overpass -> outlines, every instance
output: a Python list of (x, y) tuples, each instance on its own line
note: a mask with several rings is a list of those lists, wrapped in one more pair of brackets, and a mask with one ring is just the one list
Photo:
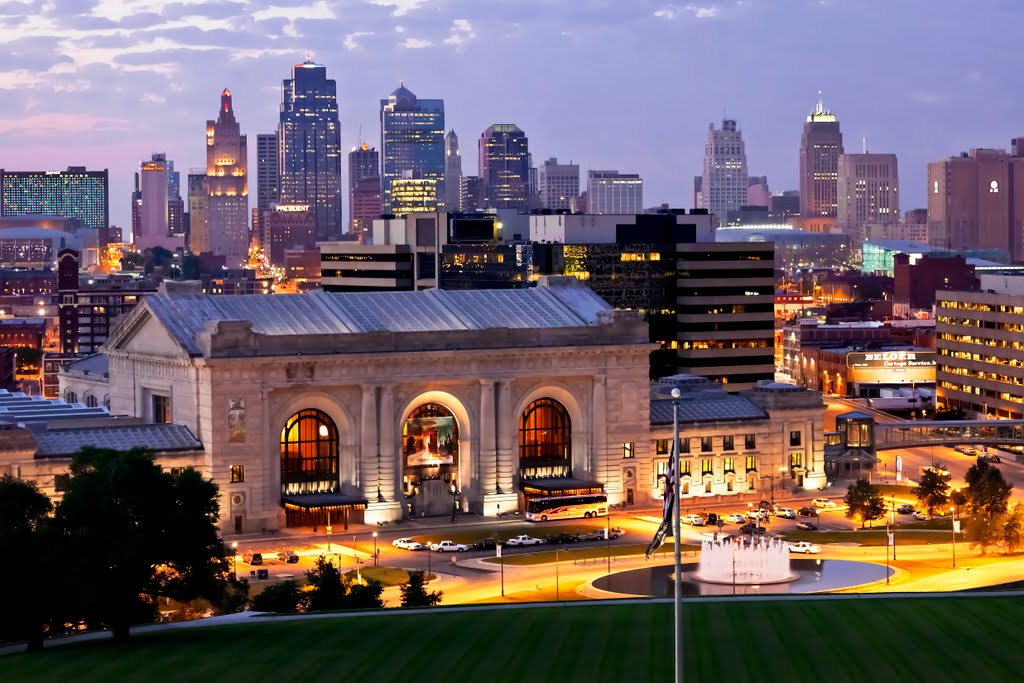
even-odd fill
[(874, 422), (874, 451), (892, 449), (936, 445), (980, 444), (991, 445), (1024, 446), (1024, 420), (920, 421), (886, 422)]

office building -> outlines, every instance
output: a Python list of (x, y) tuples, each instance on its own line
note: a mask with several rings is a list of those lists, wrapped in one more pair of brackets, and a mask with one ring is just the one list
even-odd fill
[(1001, 250), (1015, 261), (1024, 260), (1024, 145), (1015, 140), (1010, 153), (995, 149), (975, 149), (956, 157), (928, 164), (928, 191), (927, 214), (929, 229), (929, 245), (958, 252), (974, 249)]
[(189, 237), (188, 241), (189, 249), (193, 254), (202, 253), (203, 249), (193, 241), (192, 234), (199, 234), (203, 236), (205, 247), (205, 237), (208, 233), (207, 222), (207, 212), (209, 196), (206, 168), (191, 169), (187, 177), (187, 189), (189, 224)]
[(363, 143), (350, 152), (348, 158), (349, 202), (349, 231), (361, 241), (369, 234), (373, 220), (381, 215), (382, 210), (380, 190), (380, 177), (379, 154), (375, 148)]
[(580, 171), (578, 163), (560, 164), (556, 158), (549, 158), (537, 170), (537, 189), (541, 208), (557, 211), (572, 211), (575, 207), (580, 190)]
[(257, 209), (262, 210), (270, 209), (270, 205), (279, 201), (279, 145), (277, 133), (257, 134)]
[(263, 233), (260, 239), (271, 264), (283, 268), (286, 251), (292, 249), (303, 249), (314, 248), (316, 241), (315, 217), (307, 205), (295, 205), (273, 204), (269, 210), (260, 213), (260, 225)]
[(230, 90), (222, 90), (218, 119), (206, 121), (206, 144), (207, 158), (206, 177), (207, 193), (206, 220), (198, 226), (192, 226), (190, 235), (192, 250), (197, 253), (209, 252), (225, 256), (229, 267), (235, 268), (247, 263), (250, 240), (250, 216), (248, 206), (247, 137), (240, 133), (240, 127), (234, 115)]
[(172, 232), (171, 212), (170, 208), (173, 166), (163, 153), (154, 153), (150, 160), (140, 163), (140, 170), (136, 177), (136, 189), (132, 196), (133, 212), (133, 244), (136, 251), (140, 252), (156, 247), (174, 251), (184, 247), (184, 235)]
[[(838, 213), (838, 159), (844, 152), (842, 135), (837, 117), (825, 108), (819, 92), (819, 98), (814, 110), (808, 115), (803, 128), (799, 153), (801, 216), (811, 219), (836, 218)], [(819, 232), (828, 232), (828, 229), (814, 229)]]
[(400, 217), (413, 212), (432, 212), (438, 209), (437, 199), (439, 195), (438, 182), (437, 178), (425, 178), (411, 171), (407, 171), (400, 177), (392, 180), (391, 189), (391, 202), (390, 213), (396, 217)]
[(480, 211), (484, 210), (486, 204), (485, 185), (484, 180), (478, 176), (464, 176), (462, 180), (461, 205), (463, 211)]
[(882, 226), (895, 225), (900, 222), (898, 166), (895, 154), (864, 153), (840, 155), (838, 163), (838, 192), (837, 223), (840, 231), (860, 241), (865, 239), (864, 228), (869, 225)]
[(0, 217), (36, 215), (58, 217), (80, 221), (83, 226), (96, 231), (101, 244), (106, 245), (109, 222), (109, 192), (108, 171), (89, 171), (84, 167), (71, 166), (65, 171), (11, 171), (0, 169)]
[(744, 144), (741, 133), (735, 120), (724, 119), (721, 129), (715, 129), (714, 124), (710, 124), (706, 140), (700, 194), (701, 203), (695, 208), (704, 208), (717, 217), (721, 224), (725, 223), (730, 213), (747, 204), (748, 170)]
[(620, 173), (616, 170), (589, 170), (587, 178), (587, 187), (586, 212), (590, 214), (605, 214), (622, 215), (643, 213), (643, 179), (637, 174)]
[(420, 99), (404, 86), (404, 82), (385, 99), (380, 99), (381, 147), (382, 170), (381, 177), (382, 205), (384, 213), (394, 213), (393, 183), (408, 174), (425, 182), (424, 186), (434, 187), (435, 196), (423, 202), (434, 210), (443, 209), (445, 198), (444, 186), (445, 176), (445, 131), (444, 102), (440, 99)]
[(285, 204), (304, 204), (310, 206), (315, 216), (318, 239), (338, 239), (343, 231), (340, 129), (335, 80), (327, 78), (326, 68), (307, 59), (304, 63), (294, 65), (291, 78), (283, 80), (278, 135), (279, 157), (279, 202)]
[(447, 211), (457, 212), (462, 210), (462, 180), (463, 176), (461, 155), (458, 138), (454, 130), (450, 130), (445, 138), (445, 201), (444, 206)]
[(894, 256), (893, 277), (894, 281), (893, 292), (894, 300), (907, 302), (911, 309), (931, 311), (935, 304), (936, 292), (941, 291), (975, 291), (979, 289), (980, 283), (975, 271), (975, 266), (968, 263), (964, 257), (958, 255), (924, 254), (912, 264), (909, 254), (900, 253)]
[(769, 199), (769, 220), (775, 223), (788, 223), (791, 218), (798, 217), (801, 211), (799, 191), (790, 190), (777, 194), (771, 195)]
[(771, 194), (768, 183), (767, 176), (752, 176), (748, 178), (748, 184), (746, 194), (746, 206), (768, 208), (770, 204)]
[(507, 209), (526, 211), (529, 207), (529, 157), (528, 140), (524, 132), (514, 124), (493, 124), (484, 131), (478, 141), (478, 168), (485, 187), (485, 201), (488, 208)]

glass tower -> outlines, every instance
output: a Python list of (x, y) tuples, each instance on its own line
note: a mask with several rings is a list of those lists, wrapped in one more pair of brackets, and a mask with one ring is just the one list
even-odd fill
[(85, 227), (97, 230), (105, 238), (109, 222), (108, 171), (88, 171), (83, 167), (69, 167), (66, 172), (46, 171), (0, 171), (0, 216), (33, 215), (47, 215), (80, 220)]
[(278, 135), (279, 153), (279, 202), (286, 204), (308, 204), (315, 215), (317, 240), (339, 239), (343, 231), (342, 204), (340, 129), (335, 81), (326, 78), (326, 68), (308, 60), (293, 67), (292, 78), (283, 81)]
[(402, 84), (385, 99), (380, 99), (382, 172), (382, 204), (385, 213), (392, 213), (393, 197), (392, 184), (406, 173), (435, 187), (435, 196), (424, 210), (443, 210), (445, 206), (445, 135), (444, 102), (440, 99), (419, 99)]
[(513, 124), (494, 124), (485, 130), (478, 141), (479, 172), (485, 184), (488, 207), (527, 210), (530, 168), (528, 140), (524, 132)]

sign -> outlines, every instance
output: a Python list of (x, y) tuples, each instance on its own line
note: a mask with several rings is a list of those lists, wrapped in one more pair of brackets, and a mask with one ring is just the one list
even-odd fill
[(901, 473), (903, 469), (903, 459), (901, 455), (897, 455), (895, 461), (895, 468), (897, 473)]
[(332, 527), (331, 525), (327, 525), (325, 528), (325, 532), (328, 536), (329, 535), (332, 533)]
[(961, 533), (961, 524), (960, 520), (954, 520), (953, 523), (953, 529), (954, 533)]
[(936, 353), (932, 351), (913, 351), (902, 350), (900, 351), (850, 352), (847, 356), (847, 364), (849, 368), (883, 369), (931, 368), (936, 366)]
[(892, 533), (888, 533), (888, 544), (889, 546), (893, 546), (895, 545), (894, 540), (894, 534)]
[(502, 556), (502, 544), (498, 543), (495, 547), (496, 551), (496, 558), (501, 558)]

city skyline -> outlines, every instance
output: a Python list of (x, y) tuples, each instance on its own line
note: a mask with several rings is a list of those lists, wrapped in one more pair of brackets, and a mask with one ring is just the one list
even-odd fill
[[(8, 5), (0, 26), (19, 35), (0, 62), (0, 85), (10, 106), (0, 123), (0, 166), (16, 170), (61, 169), (73, 164), (111, 171), (111, 222), (128, 226), (133, 169), (154, 151), (164, 151), (184, 169), (201, 165), (204, 149), (194, 141), (208, 114), (208, 94), (230, 87), (247, 134), (273, 131), (281, 76), (309, 52), (337, 78), (343, 151), (378, 137), (376, 104), (403, 78), (413, 90), (446, 99), (447, 126), (469, 141), (495, 120), (513, 121), (529, 133), (535, 160), (556, 156), (577, 160), (583, 169), (618, 168), (640, 173), (647, 186), (647, 204), (690, 205), (690, 179), (699, 170), (707, 122), (719, 119), (723, 109), (742, 126), (750, 162), (776, 192), (797, 187), (799, 134), (820, 89), (854, 150), (866, 136), (871, 150), (899, 155), (905, 208), (924, 206), (927, 163), (977, 147), (997, 147), (1020, 134), (1014, 94), (1006, 88), (1019, 47), (994, 26), (1011, 26), (1021, 11), (1007, 4), (976, 8), (914, 0), (883, 11), (864, 2), (792, 2), (781, 8), (761, 2), (708, 2), (702, 7), (640, 2), (621, 7), (541, 3), (509, 24), (499, 11), (465, 2), (425, 3), (407, 0), (241, 2), (230, 6), (183, 3), (163, 9), (148, 0), (102, 3), (71, 17), (31, 2)], [(889, 64), (888, 51), (868, 55), (856, 34), (879, 30), (919, 57), (912, 63)], [(791, 44), (793, 35), (828, 31), (839, 24), (845, 31), (830, 33), (829, 52), (807, 61)], [(524, 68), (498, 81), (486, 79), (490, 58), (507, 49), (522, 50)], [(727, 39), (737, 47), (702, 68), (695, 57)], [(594, 93), (615, 94), (601, 107), (574, 108)], [(985, 49), (949, 50), (948, 45), (978, 44), (972, 37), (984, 35)], [(701, 90), (702, 108), (686, 104), (686, 93)], [(567, 66), (572, 78), (543, 66), (551, 60)]]

